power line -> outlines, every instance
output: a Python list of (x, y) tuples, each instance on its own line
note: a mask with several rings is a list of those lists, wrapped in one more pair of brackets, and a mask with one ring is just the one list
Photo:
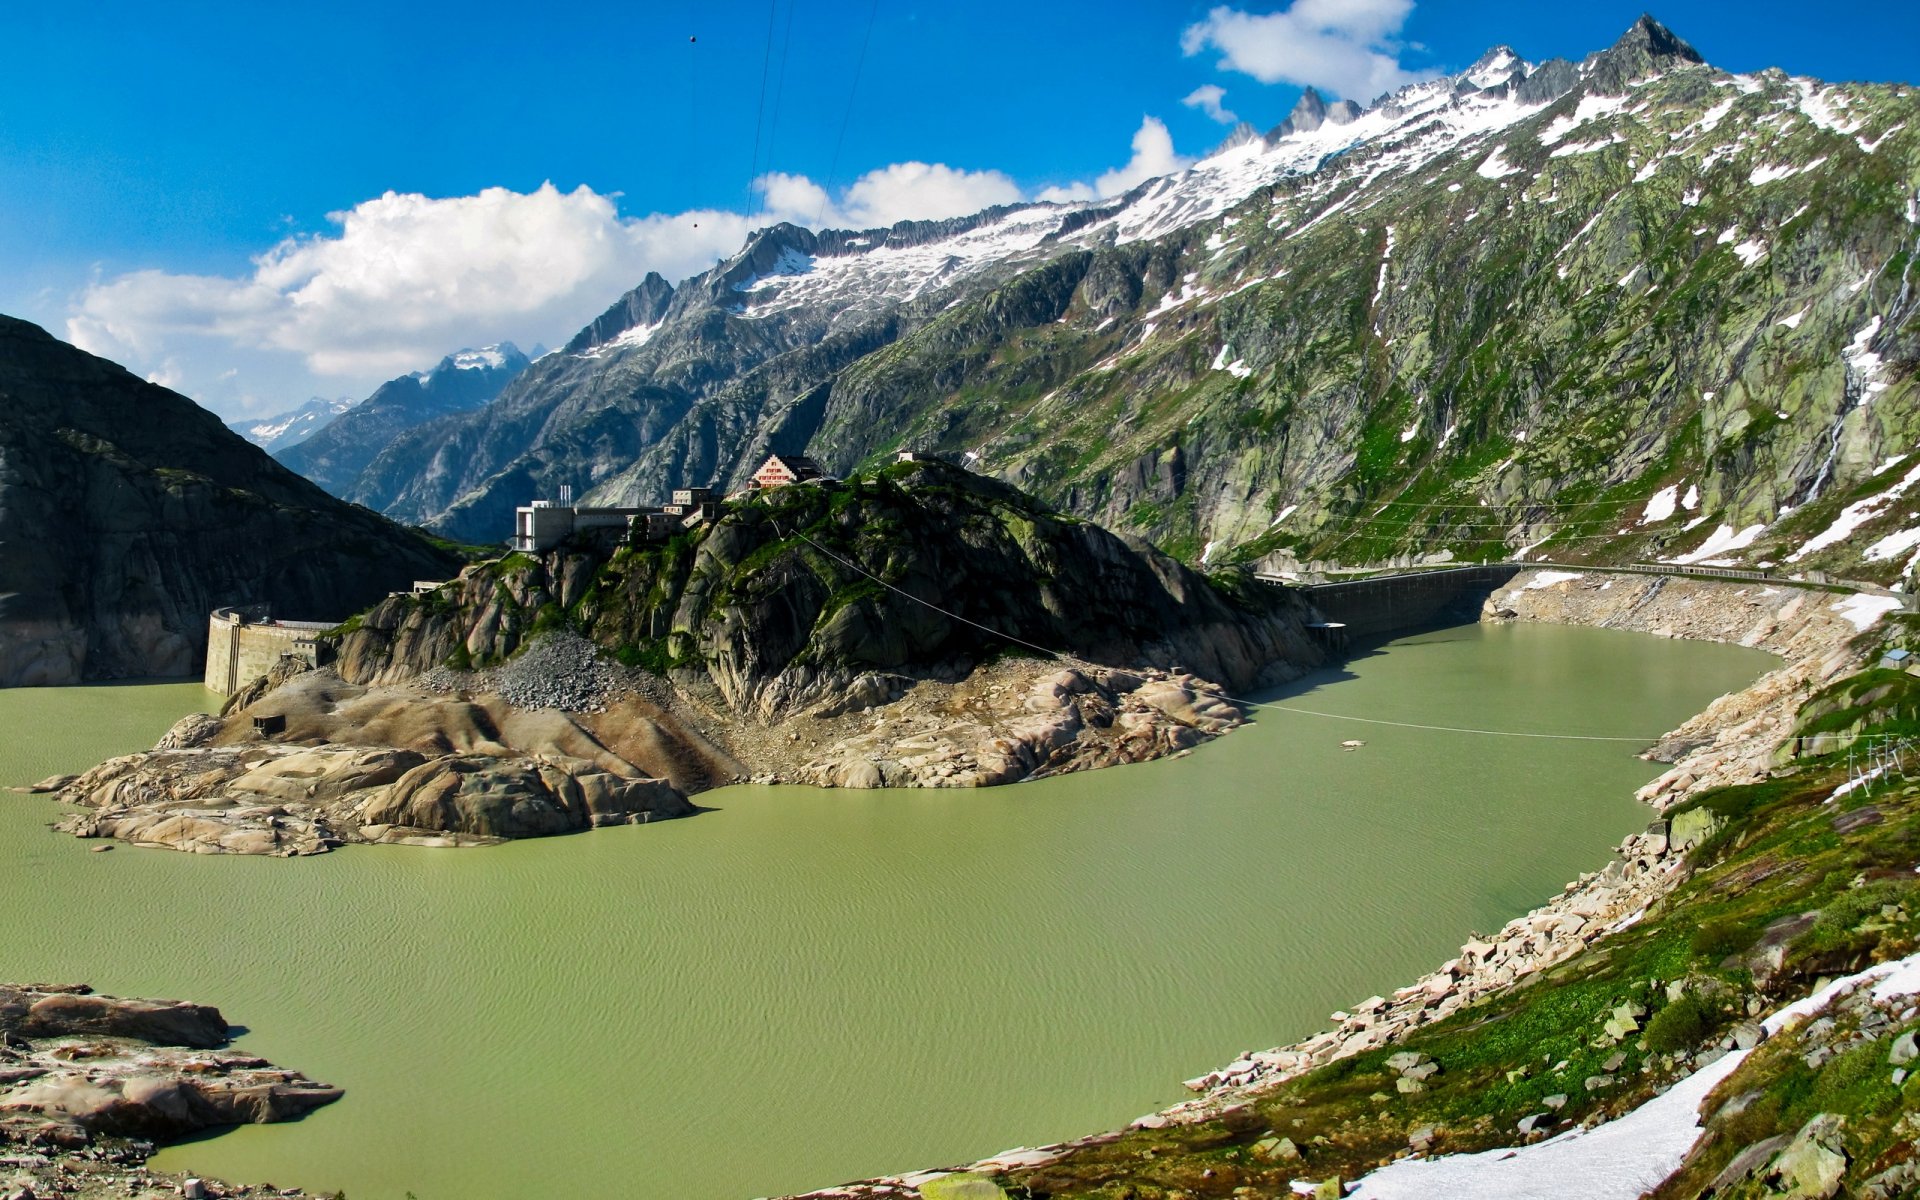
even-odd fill
[(826, 209), (830, 201), (832, 189), (838, 178), (838, 169), (845, 138), (851, 119), (864, 64), (878, 12), (879, 0), (873, 0), (855, 63), (849, 90), (847, 105), (836, 139), (819, 210), (814, 223), (818, 226), (823, 224)]
[(759, 156), (775, 30), (778, 0), (769, 0), (769, 14), (766, 44), (763, 56), (763, 66), (759, 97), (756, 107), (756, 122), (752, 156), (750, 162), (747, 211), (751, 217), (756, 211), (758, 196), (752, 185), (758, 176)]
[[(781, 38), (780, 65), (775, 83), (771, 118), (768, 131), (766, 169), (771, 173), (776, 159), (776, 147), (778, 143), (778, 128), (784, 92), (784, 84), (790, 60), (791, 38), (795, 14), (797, 10), (797, 0), (789, 0), (787, 18)], [(765, 208), (765, 189), (761, 193), (761, 210)]]

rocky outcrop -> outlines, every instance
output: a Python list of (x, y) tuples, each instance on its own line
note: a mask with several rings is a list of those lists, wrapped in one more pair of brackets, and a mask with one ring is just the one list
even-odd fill
[(0, 316), (0, 686), (71, 684), (86, 679), (197, 674), (204, 658), (208, 612), (224, 604), (266, 604), (285, 617), (328, 619), (345, 616), (417, 578), (449, 574), (458, 562), (420, 537), (370, 512), (341, 503), (277, 464), (189, 400), (56, 340), (31, 324)]
[(955, 685), (921, 684), (899, 701), (869, 708), (865, 701), (887, 697), (887, 682), (877, 677), (853, 690), (846, 714), (826, 710), (785, 726), (797, 739), (806, 725), (811, 755), (784, 775), (792, 781), (838, 787), (964, 787), (987, 786), (1175, 755), (1245, 722), (1244, 709), (1219, 695), (1205, 680), (1153, 670), (1125, 671), (1089, 665), (1059, 669), (1044, 663), (1025, 661), (986, 668)]
[(228, 1043), (228, 1027), (216, 1008), (170, 1001), (126, 1000), (94, 994), (84, 986), (0, 985), (0, 1146), (82, 1148), (100, 1138), (176, 1139), (218, 1126), (291, 1120), (341, 1097), (341, 1091), (248, 1055), (218, 1051)]
[[(85, 810), (61, 819), (56, 827), (75, 835), (192, 852), (297, 856), (322, 853), (346, 843), (466, 846), (690, 815), (696, 810), (672, 781), (652, 776), (607, 743), (705, 787), (710, 769), (694, 761), (697, 736), (684, 734), (668, 746), (646, 736), (650, 721), (633, 700), (606, 715), (607, 740), (561, 713), (522, 713), (500, 703), (345, 686), (329, 672), (309, 672), (221, 722), (188, 716), (153, 751), (112, 759), (79, 776), (50, 780), (39, 789)], [(286, 725), (286, 740), (264, 741), (253, 731), (252, 718), (267, 704)]]

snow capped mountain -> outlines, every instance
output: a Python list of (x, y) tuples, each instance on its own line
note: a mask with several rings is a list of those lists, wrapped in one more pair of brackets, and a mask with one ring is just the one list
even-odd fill
[(495, 370), (507, 367), (512, 361), (525, 361), (528, 356), (522, 354), (511, 341), (474, 349), (462, 349), (447, 356), (431, 370), (414, 373), (414, 377), (425, 383), (437, 374), (449, 371), (472, 371)]
[[(1910, 88), (1723, 73), (1657, 22), (1642, 18), (1611, 47), (1574, 62), (1494, 47), (1463, 72), (1404, 87), (1363, 107), (1308, 94), (1269, 135), (1242, 130), (1193, 166), (1104, 201), (1026, 204), (866, 231), (765, 228), (716, 268), (674, 286), (653, 275), (483, 408), (395, 438), (353, 486), (352, 499), (478, 541), (499, 536), (515, 504), (564, 484), (604, 502), (646, 502), (673, 486), (732, 480), (768, 449), (805, 452), (841, 472), (905, 444), (962, 454), (1076, 512), (1157, 538), (1177, 553), (1216, 564), (1282, 552), (1352, 559), (1441, 548), (1454, 553), (1608, 553), (1775, 562), (1812, 541), (1805, 562), (1837, 566), (1866, 557), (1883, 576), (1920, 568), (1886, 478), (1920, 440), (1906, 264), (1920, 251), (1920, 99)], [(1876, 496), (1841, 533), (1819, 540), (1846, 504)], [(1653, 520), (1647, 505), (1668, 491), (1690, 499)]]
[(300, 444), (357, 403), (353, 399), (344, 397), (331, 400), (315, 397), (299, 407), (269, 418), (229, 422), (228, 427), (247, 440), (271, 453)]
[(509, 341), (476, 349), (462, 349), (444, 357), (434, 368), (393, 379), (308, 438), (273, 452), (281, 462), (335, 494), (342, 495), (371, 459), (402, 433), (442, 417), (467, 412), (491, 401), (529, 365), (529, 359)]

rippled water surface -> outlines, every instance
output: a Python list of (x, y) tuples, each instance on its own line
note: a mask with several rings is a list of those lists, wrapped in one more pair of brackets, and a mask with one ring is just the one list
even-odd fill
[[(1460, 944), (1545, 898), (1648, 819), (1630, 793), (1657, 771), (1627, 744), (1480, 736), (1267, 711), (1258, 722), (1182, 759), (979, 792), (846, 792), (740, 787), (701, 797), (716, 810), (692, 819), (470, 851), (364, 847), (297, 862), (121, 849), (107, 855), (43, 828), (56, 810), (46, 799), (0, 793), (0, 979), (86, 980), (107, 991), (210, 1001), (248, 1029), (241, 1046), (348, 1089), (345, 1100), (297, 1124), (246, 1128), (163, 1153), (163, 1167), (345, 1191), (354, 1200), (535, 1196), (741, 1198), (961, 1159), (1109, 1127), (1183, 1096), (1178, 1080), (1318, 1027), (1329, 1010), (1410, 981)], [(1519, 732), (1654, 736), (1769, 666), (1762, 653), (1597, 630), (1521, 625), (1453, 629), (1406, 639), (1285, 691), (1280, 702), (1326, 713)], [(0, 692), (0, 783), (23, 782), (145, 745), (207, 694), (175, 684)]]

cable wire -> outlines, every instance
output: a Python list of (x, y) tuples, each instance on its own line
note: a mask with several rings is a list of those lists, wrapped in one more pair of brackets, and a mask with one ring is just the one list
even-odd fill
[(873, 0), (852, 74), (846, 109), (836, 138), (820, 206), (814, 222), (816, 226), (823, 224), (826, 210), (831, 201), (832, 190), (838, 180), (838, 169), (845, 137), (850, 123), (855, 101), (879, 6), (879, 0)]

